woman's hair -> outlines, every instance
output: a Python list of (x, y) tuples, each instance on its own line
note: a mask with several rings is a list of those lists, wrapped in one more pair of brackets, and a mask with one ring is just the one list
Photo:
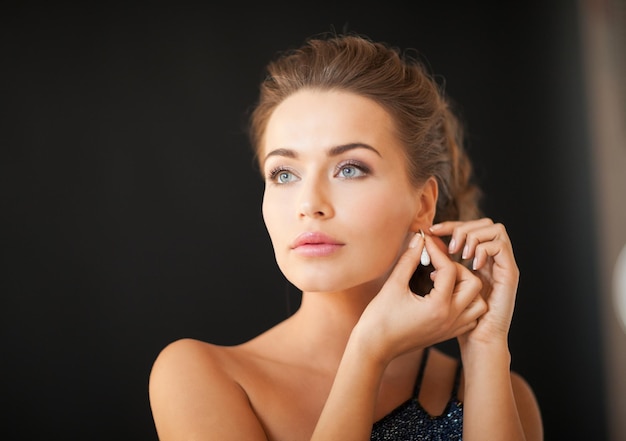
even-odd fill
[(268, 120), (276, 107), (289, 96), (303, 89), (347, 91), (368, 98), (382, 106), (392, 116), (397, 134), (407, 156), (407, 171), (414, 185), (421, 185), (432, 175), (439, 186), (435, 223), (450, 220), (467, 220), (479, 217), (480, 211), (478, 205), (479, 191), (472, 181), (472, 167), (463, 145), (463, 128), (443, 91), (423, 63), (396, 48), (380, 42), (374, 42), (362, 35), (332, 35), (310, 38), (299, 48), (284, 52), (267, 65), (267, 75), (261, 84), (259, 100), (251, 115), (249, 136), (255, 152), (259, 154)]

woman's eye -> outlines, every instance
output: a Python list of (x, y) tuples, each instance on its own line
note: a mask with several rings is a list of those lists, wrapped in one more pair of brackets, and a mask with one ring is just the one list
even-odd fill
[(296, 175), (290, 171), (283, 169), (278, 169), (270, 173), (269, 179), (275, 183), (280, 184), (286, 184), (297, 180)]
[(276, 177), (276, 181), (279, 183), (287, 183), (293, 180), (294, 177), (292, 173), (284, 171), (279, 173)]
[(366, 173), (361, 167), (354, 165), (344, 165), (340, 167), (339, 172), (339, 177), (349, 179), (361, 177), (366, 175)]

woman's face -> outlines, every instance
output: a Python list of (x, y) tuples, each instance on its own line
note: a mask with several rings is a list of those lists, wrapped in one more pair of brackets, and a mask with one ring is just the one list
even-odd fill
[(291, 95), (276, 108), (268, 122), (260, 155), (266, 180), (263, 204), (263, 215), (274, 249), (277, 263), (287, 279), (303, 291), (335, 291), (363, 287), (380, 288), (410, 237), (410, 232), (428, 226), (433, 213), (425, 213), (433, 203), (424, 203), (424, 192), (409, 182), (403, 150), (395, 136), (390, 115), (374, 101), (349, 92), (304, 90)]

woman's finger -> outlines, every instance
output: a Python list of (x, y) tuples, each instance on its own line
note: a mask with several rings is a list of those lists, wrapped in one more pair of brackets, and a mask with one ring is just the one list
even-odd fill
[(402, 286), (407, 286), (420, 261), (422, 252), (424, 248), (424, 238), (420, 233), (416, 233), (414, 237), (411, 240), (407, 249), (400, 257), (388, 279), (388, 281), (394, 282)]
[(427, 236), (425, 238), (425, 247), (430, 257), (430, 261), (436, 271), (436, 275), (432, 278), (433, 282), (433, 289), (430, 293), (437, 293), (442, 294), (448, 297), (452, 295), (457, 281), (458, 272), (456, 266), (457, 264), (450, 259), (447, 254), (441, 250), (434, 238)]
[(469, 232), (488, 227), (494, 224), (492, 220), (488, 218), (481, 218), (481, 219), (469, 221), (449, 221), (434, 225), (429, 229), (435, 236), (451, 236), (448, 247), (448, 252), (451, 254), (455, 254), (463, 249)]
[(468, 307), (468, 305), (480, 298), (480, 293), (483, 287), (483, 283), (480, 278), (464, 266), (458, 263), (455, 263), (457, 270), (457, 281), (455, 285), (453, 302), (459, 312)]
[[(516, 270), (513, 274), (517, 274), (517, 265), (512, 250), (508, 248), (498, 241), (491, 241), (478, 244), (473, 253), (473, 259), (472, 268), (475, 270), (479, 270), (485, 266), (489, 258), (495, 258), (497, 263), (499, 266)], [(507, 252), (503, 252), (503, 250), (507, 250)]]
[(488, 309), (488, 305), (481, 296), (476, 296), (475, 298), (458, 316), (456, 323), (457, 326), (462, 327), (468, 324), (468, 323), (475, 322), (480, 319), (481, 316), (486, 313)]

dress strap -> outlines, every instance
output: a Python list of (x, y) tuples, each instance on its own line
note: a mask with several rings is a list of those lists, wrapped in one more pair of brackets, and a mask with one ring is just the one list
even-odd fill
[(458, 392), (462, 370), (462, 362), (459, 360), (456, 371), (454, 383), (451, 398), (453, 399), (457, 399), (458, 397)]
[(430, 347), (426, 347), (423, 351), (422, 357), (415, 384), (414, 387), (413, 396), (417, 398), (420, 390), (424, 375), (424, 373), (428, 357)]

